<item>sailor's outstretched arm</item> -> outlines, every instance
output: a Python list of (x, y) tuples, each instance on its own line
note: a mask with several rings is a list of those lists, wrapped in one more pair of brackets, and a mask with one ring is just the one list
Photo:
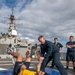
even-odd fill
[(17, 74), (19, 75), (22, 75), (23, 70), (19, 70), (21, 71)]

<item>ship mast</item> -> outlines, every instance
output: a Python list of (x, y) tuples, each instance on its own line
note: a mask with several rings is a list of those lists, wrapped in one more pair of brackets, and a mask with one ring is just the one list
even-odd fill
[[(11, 37), (13, 35), (17, 35), (17, 33), (14, 21), (15, 20), (15, 16), (13, 15), (14, 9), (12, 7), (12, 15), (11, 13), (9, 20), (10, 18), (10, 25), (8, 31), (8, 33)], [(13, 31), (14, 31), (14, 32), (13, 33)]]
[(12, 7), (12, 15), (11, 13), (9, 20), (10, 18), (11, 22), (10, 24), (14, 24), (15, 16), (14, 18), (13, 11), (14, 11)]

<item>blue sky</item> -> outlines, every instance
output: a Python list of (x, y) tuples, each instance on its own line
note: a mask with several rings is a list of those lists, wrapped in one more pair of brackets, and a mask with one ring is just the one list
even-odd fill
[(0, 0), (0, 6), (1, 8), (3, 4), (9, 7), (9, 8), (17, 6), (16, 5), (18, 0)]
[(18, 2), (18, 0), (4, 0), (4, 4), (10, 8), (12, 7), (16, 7), (16, 5)]
[[(10, 17), (11, 13), (12, 7), (14, 8), (14, 14), (17, 20), (18, 19), (22, 19), (19, 21), (15, 21), (17, 30), (20, 36), (20, 37), (24, 38), (26, 37), (34, 39), (36, 42), (38, 37), (38, 36), (42, 34), (43, 35), (48, 39), (52, 41), (53, 39), (53, 38), (57, 37), (62, 44), (63, 42), (64, 46), (65, 44), (68, 40), (69, 36), (72, 35), (75, 37), (75, 0), (0, 0), (0, 22), (8, 22), (9, 24), (9, 20), (8, 20), (3, 17)], [(7, 32), (8, 27), (9, 26), (1, 23), (0, 23), (0, 32)]]
[(21, 1), (21, 2), (24, 1), (25, 1), (23, 5), (19, 6), (21, 5), (18, 6), (23, 8), (27, 5), (25, 4), (28, 4), (32, 2), (32, 0), (1, 0), (0, 2), (0, 6), (1, 8), (3, 4), (10, 8), (13, 8), (11, 7), (15, 8), (17, 4)]

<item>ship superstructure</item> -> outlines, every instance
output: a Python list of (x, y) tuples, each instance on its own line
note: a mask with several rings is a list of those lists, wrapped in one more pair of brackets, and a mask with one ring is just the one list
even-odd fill
[(15, 24), (14, 20), (15, 21), (16, 20), (14, 15), (13, 14), (13, 8), (12, 10), (12, 14), (11, 14), (9, 19), (10, 21), (8, 31), (7, 33), (1, 33), (0, 42), (0, 54), (3, 55), (4, 54), (5, 56), (6, 52), (7, 47), (11, 44), (15, 49), (16, 47), (15, 52), (19, 52), (23, 54), (21, 55), (25, 55), (25, 52), (30, 49), (31, 49), (31, 47), (35, 44), (33, 42), (29, 43), (28, 42), (27, 40), (23, 39), (21, 39), (18, 35)]

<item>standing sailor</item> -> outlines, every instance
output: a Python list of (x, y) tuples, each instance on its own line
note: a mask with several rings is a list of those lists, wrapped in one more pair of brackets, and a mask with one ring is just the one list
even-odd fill
[[(54, 43), (59, 49), (59, 53), (61, 53), (63, 49), (64, 48), (62, 44), (58, 42), (58, 38), (54, 38)], [(52, 60), (51, 68), (55, 67), (54, 66), (54, 60)]]
[(67, 50), (66, 59), (66, 69), (68, 69), (69, 65), (69, 61), (72, 61), (73, 63), (73, 68), (75, 72), (75, 43), (74, 38), (75, 37), (71, 36), (69, 38), (70, 41), (66, 43)]

